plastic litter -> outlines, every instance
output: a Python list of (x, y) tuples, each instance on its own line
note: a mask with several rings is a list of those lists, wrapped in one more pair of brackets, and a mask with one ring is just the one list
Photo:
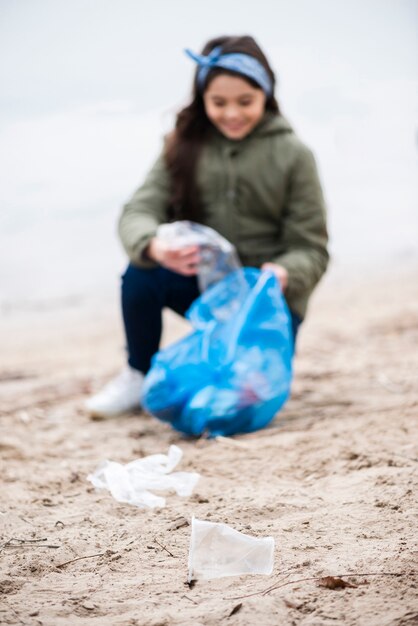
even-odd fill
[(194, 328), (194, 332), (154, 355), (151, 368), (144, 381), (141, 403), (148, 411), (163, 421), (168, 421), (177, 430), (192, 435), (225, 436), (257, 430), (267, 425), (289, 397), (292, 377), (292, 359), (294, 349), (290, 313), (276, 278), (272, 273), (249, 268), (233, 272), (203, 293), (193, 304), (186, 315)]
[(258, 574), (269, 575), (273, 572), (274, 560), (274, 537), (257, 538), (244, 534), (223, 523), (217, 523), (199, 520), (193, 517), (192, 522), (191, 537), (189, 555), (189, 569), (188, 578), (189, 582), (194, 579), (209, 579), (247, 574)]
[(88, 475), (87, 479), (97, 488), (108, 489), (112, 495), (117, 501), (132, 504), (139, 507), (160, 508), (164, 507), (166, 502), (164, 497), (156, 495), (150, 491), (174, 491), (180, 496), (190, 496), (200, 477), (199, 473), (183, 472), (177, 472), (171, 473), (181, 459), (183, 453), (179, 447), (171, 445), (167, 454), (155, 454), (136, 460), (124, 465), (119, 463), (107, 460), (102, 463), (93, 474)]
[(182, 220), (171, 223), (160, 225), (157, 230), (157, 237), (167, 244), (168, 248), (177, 250), (189, 246), (199, 245), (200, 259), (198, 266), (198, 281), (200, 292), (204, 291), (211, 285), (219, 281), (232, 271), (236, 270), (241, 267), (237, 254), (233, 245), (214, 230), (209, 227), (186, 220)]

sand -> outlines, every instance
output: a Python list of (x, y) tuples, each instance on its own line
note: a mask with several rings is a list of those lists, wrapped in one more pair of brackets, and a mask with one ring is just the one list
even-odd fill
[[(258, 433), (221, 440), (188, 440), (151, 417), (139, 414), (100, 422), (90, 420), (83, 410), (83, 400), (119, 370), (124, 360), (122, 333), (116, 300), (84, 307), (80, 303), (2, 311), (0, 337), (0, 430), (1, 476), (0, 509), (0, 624), (133, 626), (182, 624), (199, 625), (350, 625), (407, 626), (418, 623), (418, 568), (416, 499), (418, 452), (418, 272), (411, 269), (348, 278), (332, 271), (317, 291), (299, 339), (292, 398), (270, 426)], [(93, 489), (86, 477), (106, 457), (124, 463), (151, 453), (166, 452), (173, 442), (185, 452), (178, 469), (200, 472), (201, 478), (193, 496), (185, 499), (168, 493), (166, 509), (145, 510), (117, 502), (106, 492)], [(186, 584), (191, 515), (201, 519), (223, 522), (254, 537), (273, 536), (276, 543), (274, 573), (270, 576), (243, 576)], [(165, 342), (185, 331), (184, 323), (169, 315)], [(318, 579), (328, 576), (341, 577), (351, 586), (327, 589)]]

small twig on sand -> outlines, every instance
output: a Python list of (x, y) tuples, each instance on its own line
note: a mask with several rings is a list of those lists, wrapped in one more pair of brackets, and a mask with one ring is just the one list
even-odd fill
[(280, 580), (270, 587), (266, 589), (262, 592), (262, 595), (266, 595), (271, 591), (275, 589), (277, 585), (278, 585), (291, 576), (291, 573), (289, 573)]
[(105, 556), (106, 553), (97, 553), (99, 554), (89, 555), (83, 556), (75, 558), (63, 563), (59, 564), (54, 567), (58, 568), (61, 568), (69, 564), (79, 560), (93, 558), (104, 556)]
[(19, 544), (30, 543), (38, 543), (43, 541), (47, 541), (47, 538), (31, 539), (24, 539), (13, 537), (12, 537), (3, 545), (7, 545), (13, 542), (18, 542)]
[[(282, 583), (282, 581), (264, 590), (246, 595), (243, 596), (224, 598), (230, 600), (237, 600), (256, 595), (265, 595), (282, 587), (308, 581), (322, 580), (325, 576), (318, 576), (314, 577), (308, 577)], [(413, 571), (409, 572), (386, 572), (362, 573), (339, 574), (332, 577), (336, 578), (376, 576), (391, 576), (396, 577), (412, 575), (417, 575), (418, 572)]]
[(196, 605), (198, 605), (198, 602), (197, 602), (191, 598), (184, 594), (182, 597), (190, 601)]
[(293, 570), (297, 569), (300, 565), (296, 565), (280, 573), (279, 575), (283, 577), (268, 588), (258, 592), (254, 592), (245, 596), (229, 598), (227, 599), (234, 599), (232, 600), (250, 597), (261, 594), (264, 595), (275, 588), (278, 584), (285, 580), (295, 572)]
[(61, 548), (61, 546), (54, 546), (47, 543), (39, 543), (36, 545), (28, 546), (22, 543), (20, 544), (15, 544), (3, 545), (2, 548), (26, 548), (30, 547), (35, 548)]
[(31, 547), (37, 547), (58, 548), (61, 546), (55, 545), (44, 544), (40, 542), (47, 541), (47, 538), (35, 539), (31, 540), (29, 539), (11, 538), (2, 545), (1, 548), (24, 548), (28, 546)]
[(158, 545), (170, 555), (171, 557), (176, 558), (178, 558), (173, 554), (163, 545), (155, 538), (154, 537), (154, 542)]
[(246, 598), (258, 595), (265, 595), (276, 588), (276, 586), (290, 576), (291, 575), (290, 573), (285, 576), (275, 583), (270, 587), (261, 591), (251, 593), (243, 596), (226, 598), (224, 599), (233, 600), (237, 600)]

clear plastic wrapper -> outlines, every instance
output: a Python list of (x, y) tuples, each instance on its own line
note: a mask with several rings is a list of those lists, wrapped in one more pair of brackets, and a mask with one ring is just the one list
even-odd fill
[(207, 288), (223, 278), (232, 271), (239, 269), (241, 265), (233, 245), (211, 228), (191, 221), (184, 220), (160, 225), (157, 230), (157, 237), (166, 244), (168, 248), (177, 250), (189, 246), (199, 245), (200, 261), (198, 268), (198, 282), (200, 291), (204, 292)]
[(124, 465), (119, 463), (107, 460), (102, 463), (93, 474), (88, 475), (87, 479), (97, 488), (108, 489), (112, 495), (117, 501), (132, 504), (139, 507), (160, 508), (165, 506), (165, 498), (154, 494), (152, 491), (173, 491), (182, 496), (190, 496), (200, 476), (196, 473), (186, 472), (172, 472), (182, 458), (182, 450), (174, 445), (170, 445), (168, 455), (160, 454), (151, 455)]
[(189, 569), (188, 578), (189, 582), (194, 579), (211, 579), (229, 576), (235, 576), (247, 574), (258, 574), (269, 575), (273, 572), (274, 560), (274, 537), (257, 538), (239, 532), (225, 524), (199, 520), (193, 517), (192, 522), (191, 536), (189, 554)]

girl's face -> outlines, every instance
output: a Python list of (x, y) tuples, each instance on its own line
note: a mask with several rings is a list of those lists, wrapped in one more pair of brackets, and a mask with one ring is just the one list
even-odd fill
[(222, 74), (213, 79), (205, 91), (203, 97), (206, 114), (215, 127), (228, 138), (234, 140), (240, 140), (250, 133), (261, 120), (265, 111), (266, 96), (262, 90), (253, 87), (243, 78)]

